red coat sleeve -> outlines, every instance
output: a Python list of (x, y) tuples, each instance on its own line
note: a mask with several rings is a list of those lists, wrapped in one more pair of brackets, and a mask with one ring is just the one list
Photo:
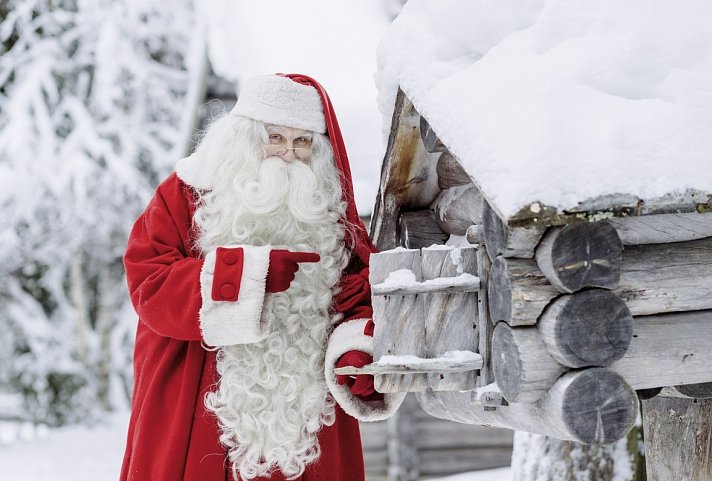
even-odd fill
[(173, 175), (157, 189), (156, 194), (146, 209), (137, 220), (130, 234), (124, 260), (130, 296), (134, 307), (140, 318), (150, 329), (163, 336), (177, 339), (198, 341), (202, 339), (198, 314), (202, 303), (201, 296), (200, 276), (203, 260), (189, 255), (189, 231), (191, 219), (190, 204), (183, 187)]

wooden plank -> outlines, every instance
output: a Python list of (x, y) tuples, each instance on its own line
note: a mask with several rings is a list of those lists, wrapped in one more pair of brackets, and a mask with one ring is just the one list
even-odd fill
[(493, 448), (479, 448), (477, 449), (467, 449), (440, 451), (432, 451), (428, 450), (420, 452), (420, 460), (419, 469), (421, 476), (440, 476), (500, 467), (509, 466), (511, 462), (511, 449)]
[(648, 481), (668, 481), (673, 480), (696, 481), (709, 481), (712, 477), (712, 414), (712, 399), (699, 400), (679, 398), (656, 397), (643, 402), (643, 419), (645, 435), (646, 461)]
[[(348, 366), (333, 369), (337, 375), (348, 375), (369, 374), (373, 375), (396, 374), (416, 374), (421, 373), (452, 374), (457, 374), (479, 370), (482, 366), (482, 357), (478, 354), (472, 353), (472, 359), (461, 360), (450, 357), (426, 358), (421, 358), (413, 359), (410, 363), (406, 358), (403, 361), (380, 358), (377, 362), (360, 367)], [(400, 357), (396, 359), (404, 359)]]
[(382, 296), (428, 294), (448, 294), (469, 293), (478, 292), (480, 288), (479, 278), (470, 274), (464, 273), (456, 276), (445, 278), (427, 279), (421, 282), (414, 283), (410, 285), (401, 286), (384, 283), (371, 286), (372, 295), (377, 296)]
[(620, 217), (607, 220), (617, 231), (620, 238), (625, 245), (653, 244), (681, 242), (700, 239), (707, 237), (712, 237), (712, 212), (704, 213), (693, 212), (689, 213), (674, 213), (655, 215)]
[(473, 425), (465, 425), (430, 417), (434, 421), (418, 422), (416, 429), (418, 434), (417, 441), (419, 449), (477, 448), (482, 447), (502, 447), (511, 449), (513, 434), (512, 430)]
[[(424, 323), (423, 312), (416, 296), (373, 296), (372, 301), (374, 313), (374, 359), (379, 359), (385, 355), (411, 355), (423, 357), (425, 353), (424, 338)], [(398, 250), (372, 254), (370, 261), (369, 283), (373, 285), (383, 283), (390, 273), (402, 269), (410, 269), (419, 281), (422, 277), (420, 272), (421, 262), (419, 250)], [(375, 376), (375, 388), (380, 392), (405, 392), (411, 390), (421, 390), (426, 388), (426, 376), (422, 374), (389, 374)]]
[(539, 267), (551, 284), (561, 292), (572, 293), (587, 287), (597, 287), (611, 289), (617, 288), (620, 277), (623, 246), (614, 227), (605, 222), (590, 222), (550, 228), (545, 234), (536, 249), (535, 257)]
[(489, 274), (491, 270), (491, 263), (489, 257), (486, 253), (484, 248), (480, 245), (477, 250), (477, 256), (478, 276), (480, 280), (480, 287), (482, 294), (478, 296), (477, 323), (478, 321), (478, 352), (483, 356), (483, 367), (480, 371), (477, 386), (485, 386), (493, 382), (492, 364), (491, 359), (491, 345), (493, 329), (493, 324), (490, 316), (487, 291), (488, 293)]
[(440, 140), (435, 132), (434, 132), (425, 118), (421, 116), (420, 119), (420, 134), (423, 145), (426, 150), (431, 153), (448, 151), (446, 147)]
[(371, 224), (371, 237), (375, 245), (381, 250), (392, 249), (400, 245), (398, 239), (398, 221), (401, 210), (415, 210), (427, 208), (433, 201), (440, 190), (437, 184), (436, 163), (439, 154), (431, 154), (426, 151), (420, 138), (420, 116), (400, 89), (397, 95), (388, 143), (381, 170), (380, 184)]
[[(425, 313), (425, 337), (426, 357), (437, 358), (448, 352), (455, 351), (476, 351), (478, 347), (478, 337), (476, 317), (477, 313), (477, 292), (464, 292), (454, 293), (442, 292), (420, 296)], [(446, 249), (440, 248), (423, 248), (422, 253), (422, 275), (425, 283), (431, 281), (441, 282), (450, 279), (456, 279), (463, 276), (469, 276), (476, 279), (479, 289), (479, 280), (475, 277), (477, 273), (476, 247), (466, 247)], [(467, 390), (474, 389), (478, 372), (474, 370), (458, 373), (450, 371), (434, 372), (428, 375), (428, 388), (438, 391), (443, 390)], [(482, 356), (478, 354), (479, 362), (478, 371), (482, 366)]]

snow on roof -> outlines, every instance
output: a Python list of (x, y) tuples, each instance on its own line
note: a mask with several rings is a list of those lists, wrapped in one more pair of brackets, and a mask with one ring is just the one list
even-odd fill
[(682, 2), (654, 1), (520, 0), (410, 0), (386, 33), (379, 47), (377, 82), (379, 89), (379, 105), (386, 130), (390, 124), (398, 84), (501, 214), (508, 217), (536, 201), (563, 210), (589, 199), (612, 194), (628, 194), (647, 200), (692, 189), (712, 194), (712, 2), (701, 0)]
[(295, 2), (291, 0), (272, 0), (268, 2), (236, 2), (232, 0), (218, 0), (200, 4), (208, 21), (208, 48), (210, 61), (217, 74), (232, 81), (243, 81), (251, 76), (276, 72), (301, 73), (314, 77), (326, 88), (334, 105), (349, 155), (358, 210), (363, 215), (371, 212), (377, 192), (380, 175), (380, 164), (385, 146), (380, 137), (380, 118), (376, 102), (377, 92), (373, 78), (376, 67), (376, 50), (378, 42), (390, 23), (390, 6), (382, 0), (361, 0), (357, 2), (335, 2), (331, 0), (312, 0), (308, 2)]

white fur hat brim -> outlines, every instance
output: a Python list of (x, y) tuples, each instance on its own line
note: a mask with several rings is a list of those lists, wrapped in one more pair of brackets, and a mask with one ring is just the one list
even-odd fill
[(286, 77), (274, 75), (252, 77), (246, 81), (240, 90), (236, 104), (230, 115), (238, 115), (273, 124), (317, 132), (322, 134), (326, 133), (326, 123), (320, 95), (314, 87), (297, 83)]

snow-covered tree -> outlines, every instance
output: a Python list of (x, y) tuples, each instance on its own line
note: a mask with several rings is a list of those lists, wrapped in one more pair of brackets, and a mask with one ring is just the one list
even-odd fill
[(129, 384), (133, 314), (127, 304), (121, 257), (129, 229), (160, 178), (169, 172), (177, 158), (183, 155), (192, 129), (197, 83), (201, 83), (205, 65), (201, 25), (193, 15), (191, 0), (175, 0), (169, 4), (153, 0), (5, 0), (0, 7), (0, 176), (3, 181), (0, 200), (5, 221), (0, 229), (0, 275), (7, 280), (0, 288), (0, 392), (20, 393), (27, 415), (55, 425), (85, 417), (96, 405), (109, 410), (117, 401), (125, 403)]

